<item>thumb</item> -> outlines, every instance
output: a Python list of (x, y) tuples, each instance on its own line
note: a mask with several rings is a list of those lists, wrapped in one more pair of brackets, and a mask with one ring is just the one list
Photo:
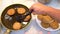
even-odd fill
[(32, 11), (33, 14), (35, 14), (35, 12), (33, 6), (31, 6), (29, 10)]

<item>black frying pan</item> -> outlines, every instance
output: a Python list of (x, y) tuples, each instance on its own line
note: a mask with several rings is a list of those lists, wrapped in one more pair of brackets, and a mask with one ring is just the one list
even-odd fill
[[(29, 9), (27, 7), (21, 4), (14, 4), (7, 7), (3, 11), (1, 17), (2, 24), (7, 28), (11, 30), (15, 30), (12, 28), (12, 26), (14, 24), (15, 21), (20, 21), (21, 22), (25, 21), (23, 20), (27, 15), (30, 15), (30, 17), (32, 12), (29, 11)], [(22, 7), (22, 8), (25, 8), (26, 11), (25, 13), (26, 13), (26, 15), (19, 15), (17, 12), (14, 15), (11, 16), (7, 15), (7, 11), (12, 8), (16, 10), (16, 8)], [(12, 20), (5, 19), (6, 15), (9, 17), (12, 17)], [(21, 29), (28, 25), (31, 19), (31, 17), (30, 20), (28, 21), (28, 24), (24, 25), (22, 27)], [(18, 15), (21, 16), (20, 18), (22, 18), (22, 19), (19, 20)], [(17, 16), (17, 17), (16, 16)], [(22, 18), (23, 17), (23, 18)]]

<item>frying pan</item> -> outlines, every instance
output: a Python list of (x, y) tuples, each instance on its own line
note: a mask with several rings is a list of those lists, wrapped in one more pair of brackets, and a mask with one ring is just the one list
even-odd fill
[[(30, 15), (30, 17), (32, 12), (30, 12), (30, 10), (25, 5), (22, 5), (22, 4), (14, 4), (7, 7), (3, 11), (1, 16), (1, 20), (4, 27), (6, 27), (7, 29), (6, 32), (4, 34), (9, 34), (12, 30), (15, 30), (12, 28), (12, 26), (16, 20), (17, 19), (19, 20), (19, 18), (16, 18), (15, 16), (19, 15), (19, 14), (17, 14), (17, 12), (12, 16), (12, 20), (5, 19), (6, 17), (11, 17), (11, 16), (7, 15), (7, 11), (10, 9), (13, 8), (13, 9), (16, 9), (16, 8), (24, 8), (26, 11), (25, 13), (27, 13), (26, 15), (22, 15), (22, 17), (23, 17), (22, 19), (20, 19), (21, 20), (23, 21), (23, 18), (25, 18), (27, 15)], [(24, 29), (29, 24), (32, 17), (30, 19), (26, 25), (23, 25), (23, 27), (21, 29), (18, 29), (21, 30)], [(24, 16), (24, 17), (23, 16)], [(21, 18), (21, 17), (20, 17)]]

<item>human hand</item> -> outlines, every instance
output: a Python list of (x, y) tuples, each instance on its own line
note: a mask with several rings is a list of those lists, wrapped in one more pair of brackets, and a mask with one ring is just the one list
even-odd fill
[(31, 10), (33, 10), (33, 14), (45, 14), (47, 11), (46, 12), (47, 6), (44, 5), (40, 3), (36, 3), (32, 5), (30, 9)]

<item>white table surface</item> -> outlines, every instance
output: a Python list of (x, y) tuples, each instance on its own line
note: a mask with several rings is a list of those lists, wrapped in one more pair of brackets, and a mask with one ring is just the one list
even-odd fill
[[(11, 34), (25, 34), (27, 32), (27, 34), (29, 34), (28, 31), (31, 29), (35, 29), (30, 31), (32, 31), (32, 33), (31, 34), (36, 34), (38, 31), (38, 34), (39, 34), (40, 30), (41, 32), (42, 30), (43, 34), (47, 34), (48, 31), (46, 31), (40, 28), (36, 22), (35, 18), (34, 20), (31, 20), (31, 24), (29, 25), (30, 26), (25, 29), (17, 31), (12, 31)], [(60, 9), (60, 2), (59, 2), (56, 0), (52, 0), (51, 3), (47, 4), (47, 5), (57, 9)], [(3, 3), (6, 3), (2, 5), (4, 6), (2, 6), (0, 5), (0, 11), (2, 11), (1, 8), (2, 10), (1, 6), (2, 7), (4, 8), (5, 6), (4, 5), (6, 5), (10, 3), (12, 3), (17, 1), (19, 0), (14, 0), (12, 1), (14, 2), (9, 2), (13, 0), (4, 0), (3, 0)], [(60, 30), (58, 31), (51, 32), (51, 34), (58, 34), (60, 31)], [(1, 34), (3, 34), (4, 30), (5, 32), (5, 28), (2, 29), (3, 32), (0, 33)], [(30, 4), (27, 6), (30, 6), (31, 2)], [(2, 12), (0, 12), (1, 15)], [(17, 3), (19, 3), (18, 1)]]

